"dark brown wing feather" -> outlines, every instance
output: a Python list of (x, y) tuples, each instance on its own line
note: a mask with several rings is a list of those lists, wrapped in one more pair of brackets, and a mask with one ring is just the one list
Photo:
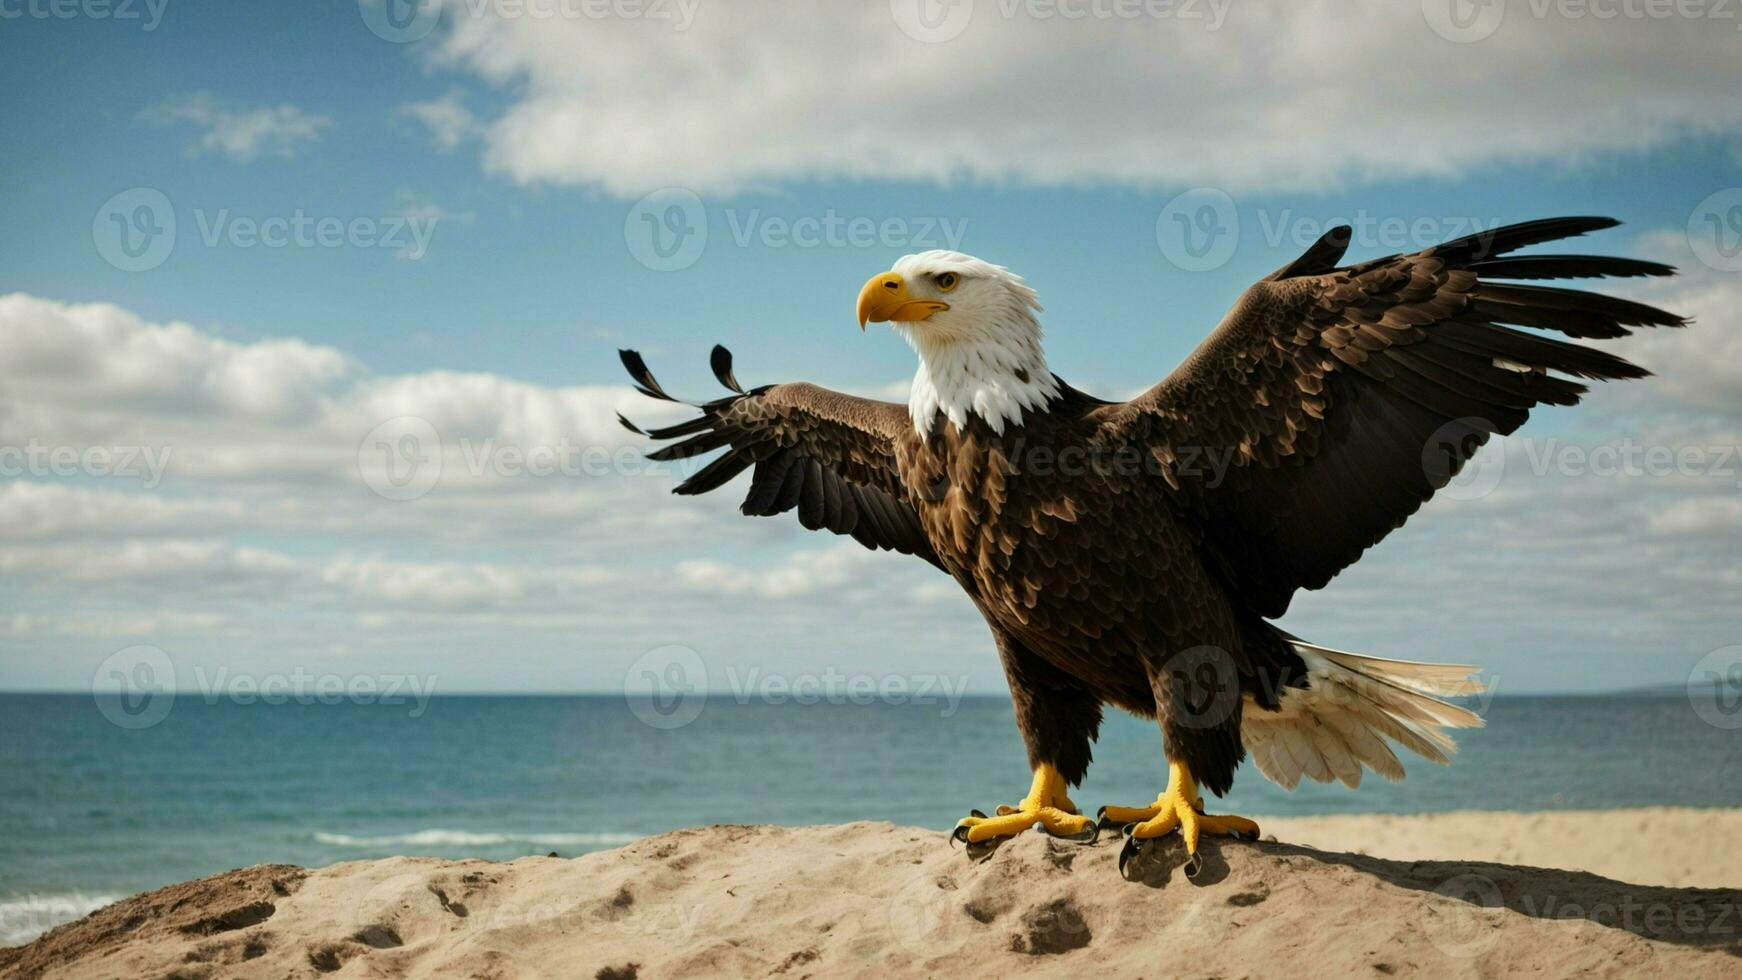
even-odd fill
[(1177, 370), (1139, 398), (1094, 412), (1103, 440), (1142, 446), (1159, 464), (1176, 501), (1204, 529), (1207, 555), (1248, 606), (1266, 617), (1280, 616), (1299, 588), (1318, 588), (1411, 515), (1456, 473), (1493, 432), (1512, 433), (1536, 404), (1574, 405), (1588, 389), (1573, 379), (1637, 378), (1649, 373), (1612, 354), (1516, 329), (1527, 326), (1580, 338), (1617, 338), (1640, 326), (1684, 326), (1684, 319), (1645, 305), (1586, 292), (1492, 280), (1669, 275), (1669, 266), (1621, 258), (1570, 255), (1501, 257), (1519, 248), (1615, 226), (1613, 219), (1574, 217), (1502, 227), (1418, 252), (1332, 270), (1348, 234), (1339, 228), (1300, 259), (1246, 291), (1222, 323)]
[[(896, 550), (939, 564), (903, 486), (894, 454), (895, 439), (911, 425), (905, 406), (855, 397), (805, 383), (766, 386), (743, 392), (734, 376), (730, 352), (716, 346), (710, 364), (721, 383), (738, 394), (698, 406), (701, 416), (672, 426), (644, 430), (619, 417), (629, 430), (661, 440), (681, 439), (648, 455), (662, 461), (685, 459), (722, 449), (726, 450), (675, 488), (674, 493), (689, 495), (710, 492), (751, 468), (751, 484), (740, 510), (747, 515), (770, 516), (795, 510), (803, 526), (851, 536), (868, 548)], [(637, 352), (625, 350), (619, 354), (643, 395), (676, 402), (658, 383)]]

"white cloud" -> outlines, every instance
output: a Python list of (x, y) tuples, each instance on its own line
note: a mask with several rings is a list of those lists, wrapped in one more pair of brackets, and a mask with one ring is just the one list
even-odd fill
[(62, 617), (33, 617), (25, 615), (14, 616), (13, 632), (19, 636), (29, 635), (37, 640), (51, 636), (70, 637), (82, 641), (87, 639), (105, 642), (135, 642), (175, 632), (197, 632), (209, 635), (222, 635), (236, 631), (236, 624), (225, 616), (213, 613), (164, 612), (156, 614), (123, 615), (99, 619), (78, 619)]
[(209, 531), (239, 526), (245, 513), (241, 501), (218, 498), (174, 498), (25, 480), (0, 483), (0, 539), (63, 539), (86, 534), (112, 535), (117, 534), (146, 535), (163, 532), (183, 534), (201, 525)]
[(1651, 515), (1650, 526), (1655, 531), (1689, 534), (1730, 534), (1742, 525), (1742, 495), (1731, 497), (1712, 497), (1694, 498), (1676, 501), (1661, 512)]
[(425, 126), (437, 148), (443, 152), (449, 152), (482, 134), (482, 126), (470, 110), (463, 104), (458, 89), (436, 99), (405, 104), (398, 109), (399, 114), (415, 119)]
[(177, 414), (216, 414), (231, 418), (281, 420), (304, 418), (317, 411), (334, 388), (355, 373), (356, 365), (337, 350), (288, 338), (241, 344), (210, 336), (185, 323), (153, 324), (111, 304), (63, 304), (17, 293), (0, 296), (0, 320), (8, 342), (0, 347), (0, 377), (6, 380), (8, 393), (35, 404)]
[(167, 100), (147, 111), (142, 118), (159, 125), (188, 124), (201, 131), (194, 148), (201, 152), (214, 152), (240, 162), (250, 161), (262, 155), (291, 156), (304, 145), (317, 141), (334, 124), (331, 117), (307, 112), (291, 104), (246, 108), (228, 105), (202, 91), (189, 96)]
[(889, 4), (706, 6), (685, 31), (657, 19), (502, 15), (498, 7), (453, 0), (438, 60), (495, 86), (510, 102), (496, 117), (478, 121), (451, 94), (407, 110), (430, 125), (440, 145), (451, 146), (482, 129), (486, 167), (519, 182), (592, 185), (628, 197), (671, 184), (716, 193), (792, 179), (863, 178), (1183, 187), (1208, 184), (1233, 191), (1322, 188), (1347, 181), (1462, 174), (1487, 164), (1526, 161), (1569, 165), (1593, 154), (1640, 151), (1691, 135), (1734, 139), (1742, 129), (1742, 104), (1728, 95), (1742, 80), (1732, 25), (1687, 18), (1573, 18), (1515, 4), (1495, 35), (1474, 44), (1453, 43), (1433, 33), (1419, 3), (1302, 5), (1289, 0), (1193, 5), (1199, 11), (1225, 8), (1225, 24), (1208, 17), (1070, 18), (1043, 14), (1062, 5), (980, 0), (961, 34), (945, 43), (921, 43), (902, 31)]
[[(819, 549), (809, 549), (790, 553), (773, 562), (754, 565), (707, 560), (680, 561), (676, 568), (679, 581), (694, 588), (727, 596), (748, 595), (776, 599), (826, 594), (832, 603), (847, 599), (869, 584), (880, 597), (893, 594), (886, 571), (880, 574), (877, 570), (884, 567), (878, 557), (855, 542), (846, 542)], [(919, 571), (923, 566), (916, 564), (910, 570)]]
[[(266, 483), (289, 481), (338, 482), (357, 489), (361, 443), (381, 423), (407, 416), (429, 421), (439, 439), (443, 487), (500, 487), (524, 476), (579, 479), (647, 471), (627, 448), (634, 440), (615, 420), (619, 411), (653, 422), (673, 416), (675, 407), (656, 405), (625, 386), (542, 387), (483, 373), (441, 372), (392, 376), (373, 376), (341, 351), (289, 338), (240, 343), (212, 336), (186, 323), (155, 324), (111, 304), (66, 304), (22, 294), (0, 295), (0, 330), (9, 340), (0, 347), (0, 445), (24, 448), (103, 446), (144, 450), (141, 459), (166, 459), (167, 478)], [(6, 457), (1, 463), (29, 468), (32, 463)]]
[(279, 577), (295, 572), (298, 563), (285, 555), (268, 550), (216, 540), (127, 540), (107, 546), (75, 545), (13, 546), (0, 555), (0, 573), (56, 576), (73, 582), (98, 583), (129, 579), (147, 579), (185, 583), (197, 579), (209, 581), (221, 579), (234, 583), (237, 577)]
[(400, 189), (395, 195), (391, 214), (430, 224), (437, 222), (450, 222), (468, 224), (476, 218), (473, 212), (456, 212), (448, 210), (429, 198), (407, 189)]
[(450, 562), (421, 563), (343, 557), (332, 562), (321, 570), (320, 576), (325, 583), (342, 586), (360, 596), (381, 598), (396, 603), (427, 603), (450, 607), (463, 607), (509, 603), (523, 596), (527, 586), (516, 569), (491, 564)]

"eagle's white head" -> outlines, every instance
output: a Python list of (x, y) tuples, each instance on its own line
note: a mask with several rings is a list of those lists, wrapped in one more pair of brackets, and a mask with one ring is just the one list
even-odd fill
[(888, 321), (913, 345), (921, 360), (910, 393), (910, 415), (922, 439), (930, 434), (939, 412), (960, 429), (967, 426), (969, 413), (979, 415), (993, 431), (1002, 433), (1007, 425), (1021, 425), (1025, 412), (1040, 409), (1059, 392), (1059, 384), (1047, 365), (1041, 346), (1042, 331), (1036, 315), (1041, 310), (1035, 291), (1007, 269), (958, 252), (937, 250), (902, 256), (889, 271), (874, 276), (864, 285), (858, 300), (859, 324)]

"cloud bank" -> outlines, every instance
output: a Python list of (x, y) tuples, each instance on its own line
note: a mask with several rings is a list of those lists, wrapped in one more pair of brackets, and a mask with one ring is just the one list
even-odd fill
[(702, 4), (686, 20), (673, 4), (616, 5), (616, 16), (588, 15), (589, 5), (553, 2), (505, 5), (452, 0), (447, 30), (431, 39), (437, 63), (494, 87), (505, 105), (476, 117), (453, 94), (407, 107), (447, 150), (480, 133), (486, 168), (520, 183), (593, 186), (630, 198), (667, 185), (718, 194), (787, 181), (831, 178), (1157, 187), (1216, 186), (1232, 191), (1321, 189), (1356, 181), (1456, 175), (1507, 162), (1570, 164), (1593, 155), (1651, 150), (1688, 137), (1735, 140), (1742, 131), (1737, 25), (1722, 8), (1701, 16), (1596, 16), (1588, 7), (1538, 0), (1489, 4), (1468, 28), (1446, 17), (1447, 0), (1395, 4), (1096, 0), (898, 0), (860, 5)]

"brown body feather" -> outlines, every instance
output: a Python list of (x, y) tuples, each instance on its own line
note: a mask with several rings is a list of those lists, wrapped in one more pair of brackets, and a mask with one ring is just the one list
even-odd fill
[[(1242, 693), (1273, 705), (1281, 690), (1302, 672), (1300, 660), (1205, 564), (1200, 534), (1137, 453), (1119, 453), (1100, 440), (1099, 403), (1067, 389), (1065, 394), (1022, 426), (997, 434), (975, 417), (964, 432), (941, 422), (924, 441), (909, 427), (897, 442), (896, 459), (908, 487), (925, 489), (913, 502), (940, 564), (962, 585), (998, 636), (1008, 673), (1015, 661), (1028, 702), (1078, 704), (1069, 715), (1054, 709), (1045, 737), (1030, 739), (1031, 762), (1053, 762), (1073, 784), (1085, 773), (1100, 712), (1085, 707), (1107, 703), (1161, 722), (1170, 756), (1185, 761), (1206, 785), (1224, 792), (1242, 755), (1239, 724)], [(1018, 703), (1019, 723), (1031, 730), (1030, 710)]]

